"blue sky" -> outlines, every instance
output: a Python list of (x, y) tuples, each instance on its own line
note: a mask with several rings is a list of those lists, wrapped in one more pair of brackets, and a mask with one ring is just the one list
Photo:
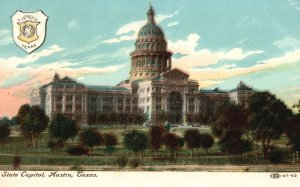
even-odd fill
[[(130, 54), (134, 49), (135, 38), (140, 27), (145, 23), (147, 11), (149, 7), (149, 1), (134, 0), (128, 1), (115, 0), (87, 1), (82, 0), (18, 1), (1, 0), (0, 19), (0, 94), (5, 100), (0, 101), (0, 115), (14, 115), (21, 104), (28, 101), (28, 95), (33, 87), (37, 87), (50, 81), (55, 72), (73, 77), (84, 83), (94, 85), (114, 85), (128, 77), (130, 68)], [(219, 87), (225, 89), (233, 89), (242, 80), (258, 89), (269, 90), (285, 101), (290, 106), (300, 99), (300, 0), (211, 0), (207, 1), (201, 0), (167, 0), (163, 1), (154, 0), (150, 1), (156, 12), (156, 21), (163, 27), (169, 48), (173, 53), (173, 67), (178, 67), (189, 72), (191, 78), (199, 80), (200, 88), (208, 88)], [(46, 39), (44, 44), (37, 50), (30, 55), (27, 54), (14, 44), (11, 35), (11, 22), (10, 18), (16, 10), (31, 12), (42, 10), (49, 16)], [(12, 106), (7, 106), (6, 102), (16, 103)]]

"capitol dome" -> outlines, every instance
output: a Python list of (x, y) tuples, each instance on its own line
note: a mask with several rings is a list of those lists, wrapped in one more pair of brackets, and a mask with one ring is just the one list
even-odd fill
[(145, 25), (141, 28), (138, 34), (137, 39), (135, 43), (135, 50), (131, 54), (131, 66), (130, 79), (131, 81), (143, 79), (141, 80), (150, 80), (158, 76), (162, 73), (171, 69), (171, 57), (172, 53), (167, 50), (167, 43), (165, 39), (164, 33), (162, 29), (155, 21), (155, 11), (151, 5), (147, 13), (147, 21)]
[(141, 37), (152, 35), (153, 36), (159, 36), (164, 37), (163, 31), (162, 30), (159, 26), (154, 23), (149, 22), (140, 29), (138, 36)]

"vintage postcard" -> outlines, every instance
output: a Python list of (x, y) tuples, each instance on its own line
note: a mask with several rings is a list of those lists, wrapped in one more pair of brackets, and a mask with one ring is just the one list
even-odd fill
[[(0, 182), (9, 186), (17, 186), (25, 181), (42, 185), (45, 181), (55, 183), (63, 178), (77, 185), (85, 185), (86, 181), (107, 184), (126, 186), (120, 182), (128, 181), (135, 185), (149, 186), (158, 185), (176, 186), (206, 184), (205, 177), (217, 185), (246, 186), (249, 178), (275, 186), (285, 184), (293, 185), (300, 180), (300, 21), (300, 0), (243, 0), (220, 1), (196, 0), (141, 0), (98, 0), (67, 0), (41, 1), (23, 0), (17, 1), (1, 0), (0, 15)], [(158, 179), (147, 182), (147, 177)]]

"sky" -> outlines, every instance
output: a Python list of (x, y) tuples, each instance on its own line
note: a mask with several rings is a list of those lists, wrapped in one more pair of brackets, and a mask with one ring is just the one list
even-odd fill
[[(58, 0), (45, 0), (41, 1), (27, 0), (0, 0), (0, 116), (14, 116), (22, 104), (29, 103), (29, 95), (31, 90), (51, 81), (56, 71), (62, 76), (70, 76), (83, 83), (90, 85), (114, 85), (129, 77), (130, 65), (130, 54), (134, 49), (134, 44), (139, 30), (146, 22), (146, 14), (149, 7), (149, 0)], [(168, 45), (168, 49), (173, 52), (173, 67), (180, 68), (190, 73), (190, 78), (198, 80), (201, 89), (211, 89), (217, 87), (224, 89), (234, 89), (241, 80), (259, 90), (268, 90), (275, 94), (290, 107), (300, 99), (300, 0), (200, 0), (150, 0), (156, 12), (156, 21), (163, 29)], [(49, 17), (45, 42), (41, 47), (29, 55), (13, 42), (11, 16), (18, 10), (29, 12), (41, 10)]]

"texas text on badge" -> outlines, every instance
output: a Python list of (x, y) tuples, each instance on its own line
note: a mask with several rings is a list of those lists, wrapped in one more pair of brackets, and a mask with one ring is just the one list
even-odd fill
[(29, 54), (31, 53), (42, 45), (45, 39), (46, 33), (46, 27), (48, 16), (43, 13), (42, 11), (32, 12), (28, 12), (16, 11), (16, 12), (11, 18), (12, 20), (13, 38), (14, 41), (18, 46)]

